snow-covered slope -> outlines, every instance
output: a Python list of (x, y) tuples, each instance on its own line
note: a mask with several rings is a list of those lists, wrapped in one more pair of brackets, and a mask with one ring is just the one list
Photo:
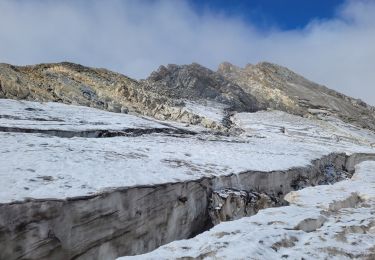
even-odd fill
[(192, 239), (177, 241), (166, 245), (148, 254), (131, 257), (124, 257), (119, 259), (268, 259), (375, 259), (375, 162), (368, 161), (357, 165), (355, 175), (350, 179), (331, 185), (326, 185), (306, 188), (302, 190), (289, 193), (285, 198), (290, 202), (290, 206), (262, 210), (255, 216), (243, 218), (239, 220), (222, 223)]
[[(2, 99), (0, 103), (2, 108), (0, 112), (0, 127), (7, 127), (0, 134), (0, 177), (5, 185), (0, 191), (0, 203), (19, 201), (28, 198), (61, 198), (88, 195), (119, 187), (125, 187), (176, 182), (200, 178), (206, 176), (217, 176), (248, 171), (269, 171), (282, 170), (309, 165), (312, 160), (334, 152), (350, 154), (354, 152), (371, 153), (375, 151), (371, 144), (375, 142), (374, 134), (337, 121), (330, 120), (326, 121), (311, 120), (278, 112), (241, 113), (234, 117), (234, 123), (245, 131), (242, 135), (229, 137), (201, 132), (192, 133), (171, 124), (167, 125), (130, 115), (106, 112), (90, 108), (51, 103), (22, 102)], [(62, 138), (57, 135), (58, 130), (69, 130), (80, 131), (93, 130), (164, 129), (168, 132), (149, 131), (142, 135), (105, 138), (86, 138), (82, 137)], [(42, 131), (21, 133), (26, 129), (57, 130), (45, 135)], [(177, 130), (177, 134), (167, 129)]]
[(20, 101), (4, 99), (0, 99), (0, 127), (6, 127), (51, 130), (67, 130), (74, 131), (97, 130), (112, 130), (140, 129), (165, 128), (166, 126), (156, 122), (132, 115), (108, 112), (101, 110), (87, 107), (48, 102), (42, 103), (26, 101)]

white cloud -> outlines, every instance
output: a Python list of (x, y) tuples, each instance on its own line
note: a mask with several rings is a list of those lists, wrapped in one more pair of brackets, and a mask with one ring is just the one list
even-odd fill
[(207, 10), (198, 14), (185, 1), (32, 1), (2, 0), (0, 4), (0, 61), (15, 64), (31, 64), (45, 62), (56, 62), (66, 60), (96, 67), (105, 67), (136, 78), (143, 78), (160, 65), (171, 63), (183, 64), (197, 62), (214, 69), (223, 61), (229, 61), (242, 66), (248, 63), (254, 63), (265, 60), (284, 65), (319, 83), (355, 97), (359, 97), (375, 106), (375, 15), (375, 1), (347, 1), (337, 12), (336, 16), (330, 20), (312, 21), (302, 30), (284, 31), (272, 28), (267, 31), (260, 31), (254, 26), (244, 23), (240, 18), (230, 17)]

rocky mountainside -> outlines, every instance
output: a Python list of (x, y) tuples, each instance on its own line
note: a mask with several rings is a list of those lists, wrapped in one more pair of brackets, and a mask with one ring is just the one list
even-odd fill
[[(234, 112), (252, 112), (268, 109), (275, 109), (302, 116), (314, 116), (318, 114), (328, 114), (337, 116), (345, 121), (374, 130), (375, 126), (375, 109), (359, 100), (351, 98), (310, 81), (285, 68), (269, 63), (261, 63), (254, 66), (250, 64), (243, 69), (227, 63), (221, 64), (216, 72), (194, 63), (190, 65), (174, 65), (162, 66), (145, 80), (137, 81), (126, 76), (103, 69), (90, 68), (75, 64), (64, 62), (53, 64), (43, 64), (32, 66), (14, 66), (6, 64), (0, 64), (0, 97), (7, 98), (23, 99), (33, 101), (52, 101), (93, 107), (107, 110), (113, 112), (132, 112), (165, 120), (174, 120), (191, 124), (199, 124), (210, 128), (223, 130), (231, 125), (227, 118)], [(201, 112), (208, 109), (195, 109), (201, 106), (215, 108), (211, 115)], [(213, 114), (220, 114), (219, 118)]]
[(331, 114), (339, 117), (346, 122), (351, 122), (365, 128), (375, 129), (375, 108), (358, 99), (351, 98), (328, 88), (310, 81), (284, 67), (269, 63), (264, 62), (256, 65), (248, 65), (243, 69), (229, 63), (222, 63), (218, 69), (218, 73), (222, 75), (227, 79), (237, 84), (242, 87), (244, 91), (254, 96), (260, 104), (260, 106), (284, 111), (290, 113), (300, 115), (312, 115), (320, 113)]
[(196, 124), (200, 123), (208, 127), (215, 128), (215, 123), (184, 110), (182, 101), (158, 94), (157, 91), (151, 91), (137, 81), (120, 74), (109, 71), (105, 69), (98, 69), (86, 67), (71, 63), (64, 62), (53, 64), (43, 64), (32, 66), (14, 66), (6, 64), (0, 64), (0, 97), (7, 98), (21, 99), (33, 101), (48, 101), (87, 106), (102, 109), (113, 112), (120, 112), (125, 113), (132, 112), (143, 115), (151, 116), (158, 119), (178, 120), (183, 122)]
[(257, 100), (252, 95), (245, 92), (241, 87), (229, 80), (227, 80), (222, 76), (198, 64), (194, 63), (193, 64), (180, 66), (176, 65), (160, 66), (158, 70), (153, 72), (146, 81), (142, 81), (151, 91), (159, 93), (164, 96), (175, 99), (183, 99), (199, 101), (212, 100), (227, 105), (230, 110), (241, 112), (254, 112), (260, 109)]

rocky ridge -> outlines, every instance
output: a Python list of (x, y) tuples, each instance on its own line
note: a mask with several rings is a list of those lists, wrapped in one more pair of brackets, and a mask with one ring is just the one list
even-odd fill
[(266, 62), (255, 65), (250, 64), (242, 68), (226, 62), (220, 65), (217, 72), (222, 75), (227, 79), (237, 84), (242, 87), (244, 91), (255, 97), (262, 107), (279, 110), (298, 115), (305, 116), (313, 116), (319, 114), (325, 114), (334, 115), (346, 122), (353, 123), (361, 127), (365, 127), (374, 130), (375, 128), (375, 108), (360, 100), (349, 97), (326, 87), (312, 82), (284, 67)]
[(72, 63), (64, 62), (53, 64), (43, 64), (32, 66), (14, 66), (7, 64), (0, 64), (0, 98), (7, 98), (45, 102), (49, 101), (70, 104), (86, 106), (102, 109), (112, 112), (123, 113), (134, 113), (142, 115), (152, 116), (157, 119), (170, 120), (177, 120), (183, 122), (195, 124), (200, 124), (213, 128), (220, 126), (216, 123), (189, 112), (183, 109), (183, 101), (176, 99), (172, 99), (158, 94), (157, 91), (148, 91), (145, 86), (137, 81), (118, 73), (112, 72), (105, 69), (99, 69), (86, 67)]
[[(195, 125), (198, 124), (211, 129), (226, 130), (231, 127), (230, 115), (236, 112), (252, 112), (268, 109), (275, 109), (302, 116), (314, 116), (322, 114), (334, 115), (347, 122), (374, 130), (375, 126), (375, 112), (374, 108), (359, 100), (351, 98), (310, 81), (295, 73), (283, 67), (265, 62), (240, 68), (229, 63), (222, 63), (216, 73), (198, 64), (161, 66), (146, 79), (138, 81), (117, 73), (102, 69), (91, 68), (76, 64), (65, 62), (52, 64), (41, 64), (33, 66), (14, 66), (7, 64), (0, 64), (0, 98), (10, 98), (34, 101), (50, 101), (94, 107), (113, 112), (134, 113), (145, 115), (164, 120), (173, 120)], [(190, 108), (195, 106), (214, 107), (219, 117), (213, 117)]]
[(158, 70), (153, 72), (147, 80), (142, 81), (151, 91), (160, 93), (163, 96), (176, 99), (182, 99), (200, 101), (210, 100), (227, 105), (228, 109), (239, 112), (254, 112), (260, 109), (255, 98), (252, 95), (245, 93), (241, 87), (231, 81), (227, 80), (221, 75), (198, 64), (194, 63), (193, 64), (180, 66), (176, 65), (160, 66)]

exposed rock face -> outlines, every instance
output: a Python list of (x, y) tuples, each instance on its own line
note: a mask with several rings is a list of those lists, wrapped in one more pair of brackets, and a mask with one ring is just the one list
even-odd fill
[(198, 64), (194, 63), (193, 64), (180, 66), (176, 65), (161, 66), (157, 71), (153, 72), (145, 82), (148, 88), (165, 96), (176, 99), (199, 100), (211, 100), (228, 105), (230, 109), (240, 112), (242, 111), (253, 112), (259, 110), (258, 102), (253, 96), (243, 91), (243, 89), (234, 83), (225, 79), (219, 74), (212, 71)]
[(216, 124), (208, 119), (205, 120), (200, 116), (183, 109), (183, 103), (181, 100), (173, 99), (165, 95), (159, 95), (157, 90), (151, 91), (137, 81), (120, 74), (103, 69), (90, 68), (67, 62), (52, 64), (43, 64), (32, 66), (14, 66), (6, 64), (0, 64), (0, 98), (21, 99), (35, 101), (49, 101), (86, 106), (108, 110), (108, 111), (121, 113), (133, 112), (154, 117), (158, 119), (164, 119), (175, 120), (194, 124), (198, 124), (204, 121), (202, 125), (213, 128), (220, 128), (220, 122)]
[(322, 113), (335, 115), (347, 122), (352, 122), (359, 126), (375, 130), (375, 109), (360, 100), (349, 97), (323, 86), (310, 81), (284, 67), (265, 62), (256, 65), (248, 65), (244, 68), (240, 68), (229, 63), (224, 63), (219, 66), (218, 73), (222, 75), (227, 79), (239, 85), (248, 93), (254, 96), (258, 101), (262, 107), (276, 109), (299, 115), (316, 114)]
[(14, 66), (6, 64), (0, 64), (0, 98), (21, 99), (35, 101), (50, 101), (94, 107), (120, 113), (133, 112), (165, 120), (175, 120), (191, 124), (200, 124), (206, 127), (219, 129), (223, 128), (222, 120), (216, 121), (208, 117), (185, 108), (185, 101), (199, 101), (204, 104), (210, 100), (222, 104), (230, 110), (245, 111), (251, 112), (258, 110), (257, 101), (250, 95), (244, 92), (239, 86), (226, 80), (220, 75), (197, 64), (185, 66), (170, 65), (166, 68), (162, 66), (159, 70), (153, 73), (147, 80), (139, 82), (120, 74), (103, 69), (90, 68), (67, 62), (52, 64), (43, 64), (32, 66)]
[(271, 207), (280, 206), (284, 204), (281, 198), (276, 195), (272, 196), (268, 195), (269, 194), (254, 191), (250, 191), (229, 189), (223, 189), (221, 190), (213, 191), (210, 200), (210, 217), (213, 224), (216, 225), (224, 221), (234, 220), (242, 218), (242, 217), (255, 215), (259, 210)]
[[(1, 97), (37, 101), (50, 101), (61, 102), (69, 104), (77, 104), (104, 109), (115, 112), (121, 112), (121, 103), (128, 101), (137, 94), (133, 92), (138, 92), (138, 83), (122, 75), (102, 69), (98, 69), (90, 68), (75, 64), (65, 62), (54, 64), (42, 64), (34, 66), (13, 66), (6, 64), (0, 64)], [(132, 92), (125, 96), (118, 95), (118, 93), (129, 91)]]

